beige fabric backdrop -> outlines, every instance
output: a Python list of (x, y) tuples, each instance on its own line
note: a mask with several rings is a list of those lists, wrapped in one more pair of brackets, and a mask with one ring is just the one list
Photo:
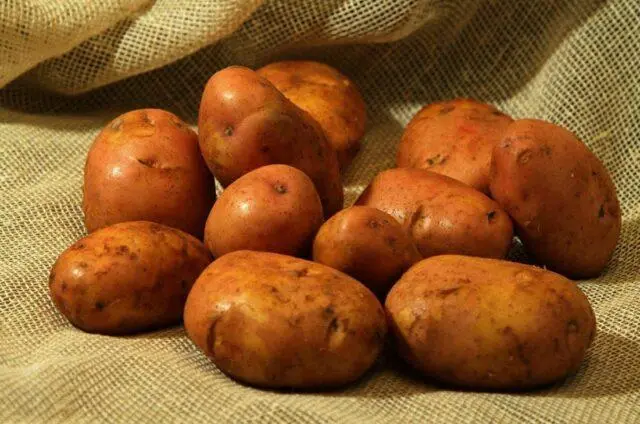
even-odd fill
[[(151, 0), (2, 0), (0, 9), (0, 104), (0, 422), (333, 422), (374, 423), (413, 422), (640, 423), (640, 3), (636, 0), (343, 0), (339, 1)], [(396, 141), (408, 120), (426, 102), (457, 96), (472, 96), (491, 102), (518, 117), (537, 117), (560, 123), (575, 131), (605, 163), (617, 184), (623, 211), (623, 229), (620, 245), (603, 277), (579, 283), (594, 305), (599, 325), (599, 333), (579, 373), (555, 387), (523, 394), (498, 394), (451, 391), (414, 377), (412, 373), (387, 356), (364, 380), (341, 391), (326, 393), (276, 393), (241, 386), (221, 375), (178, 328), (132, 337), (109, 337), (85, 334), (71, 327), (55, 310), (47, 294), (47, 272), (58, 254), (83, 234), (80, 206), (83, 162), (89, 145), (103, 124), (120, 112), (137, 107), (165, 107), (195, 124), (200, 93), (207, 78), (216, 70), (231, 63), (258, 66), (274, 59), (294, 57), (317, 58), (340, 68), (359, 84), (367, 101), (371, 121), (362, 152), (345, 177), (349, 204), (377, 171), (392, 166)]]

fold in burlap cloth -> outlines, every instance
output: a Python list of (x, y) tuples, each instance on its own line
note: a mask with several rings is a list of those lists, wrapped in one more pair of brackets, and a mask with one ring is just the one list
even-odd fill
[[(0, 138), (0, 422), (299, 422), (408, 423), (518, 422), (607, 423), (640, 422), (640, 74), (640, 3), (636, 0), (387, 0), (295, 1), (201, 0), (105, 0), (99, 1), (3, 0), (0, 8)], [(47, 273), (56, 256), (83, 233), (80, 205), (83, 161), (89, 145), (103, 124), (124, 110), (142, 107), (166, 108), (195, 124), (200, 94), (206, 80), (217, 69), (234, 63), (257, 67), (275, 59), (300, 57), (325, 61), (347, 73), (361, 88), (369, 106), (370, 125), (362, 151), (344, 178), (349, 204), (377, 171), (393, 165), (395, 146), (403, 127), (422, 104), (445, 98), (468, 95), (490, 102), (517, 117), (535, 117), (554, 121), (574, 130), (603, 161), (616, 181), (623, 212), (623, 231), (617, 251), (603, 277), (579, 283), (592, 302), (598, 318), (598, 335), (580, 371), (562, 384), (532, 393), (496, 394), (451, 391), (413, 377), (411, 372), (386, 359), (362, 381), (341, 391), (321, 394), (267, 392), (241, 386), (226, 378), (190, 343), (181, 327), (134, 337), (109, 337), (86, 334), (71, 327), (55, 309), (48, 296)]]

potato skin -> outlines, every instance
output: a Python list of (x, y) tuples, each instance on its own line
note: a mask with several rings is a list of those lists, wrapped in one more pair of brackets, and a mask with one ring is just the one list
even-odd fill
[(454, 179), (421, 169), (397, 168), (381, 172), (374, 179), (357, 200), (355, 204), (377, 208), (395, 217), (416, 242), (418, 249), (423, 257), (428, 257), (443, 254), (461, 254), (497, 258), (502, 258), (506, 255), (511, 244), (513, 233), (512, 224), (508, 216), (497, 203), (478, 191)]
[(595, 334), (595, 317), (588, 300), (575, 283), (555, 273), (531, 266), (499, 260), (448, 255), (423, 260), (410, 269), (390, 291), (385, 304), (391, 330), (394, 334), (399, 354), (409, 363), (428, 377), (446, 383), (475, 389), (514, 390), (528, 389), (558, 381), (577, 370)]
[(83, 205), (85, 227), (90, 232), (120, 222), (143, 220), (156, 222), (182, 230), (198, 237), (202, 237), (205, 221), (215, 198), (214, 181), (199, 151), (197, 135), (186, 124), (173, 114), (163, 110), (153, 109), (143, 109), (126, 113), (111, 121), (96, 138), (89, 151), (84, 170)]
[(319, 123), (332, 147), (336, 151), (341, 170), (346, 169), (360, 149), (360, 141), (364, 135), (367, 121), (366, 105), (356, 85), (336, 69), (323, 63), (308, 61), (282, 61), (269, 64), (256, 72), (267, 79), (293, 103), (307, 112)]
[(397, 155), (397, 166), (426, 169), (442, 174), (463, 182), (485, 193), (489, 194), (489, 178), (492, 149), (500, 140), (502, 135), (513, 120), (493, 106), (470, 99), (455, 99), (447, 101), (433, 103), (422, 108), (407, 125), (400, 142)]
[(313, 260), (341, 271), (361, 282), (379, 296), (384, 297), (391, 287), (409, 267), (422, 258), (413, 240), (392, 216), (375, 208), (363, 206), (353, 206), (339, 212), (322, 225), (316, 236), (313, 246)]
[(212, 258), (202, 242), (182, 231), (151, 222), (138, 221), (121, 223), (101, 229), (79, 240), (61, 254), (51, 269), (49, 280), (50, 295), (58, 310), (75, 326), (87, 332), (107, 334), (126, 334), (168, 326), (180, 322), (188, 292), (201, 271), (211, 262)]
[(213, 207), (206, 224), (205, 233), (205, 243), (214, 256), (218, 257), (236, 250), (248, 250), (267, 251), (292, 255), (305, 255), (309, 253), (314, 236), (323, 221), (322, 204), (313, 183), (308, 176), (298, 169), (285, 165), (268, 165), (245, 174), (225, 189)]
[(246, 173), (261, 166), (272, 164), (288, 164), (306, 173), (313, 181), (322, 201), (325, 217), (343, 208), (343, 191), (336, 153), (330, 146), (317, 122), (306, 113), (288, 100), (267, 80), (248, 68), (233, 66), (222, 70), (213, 75), (207, 83), (202, 98), (199, 114), (199, 141), (202, 153), (209, 168), (220, 182), (225, 187)]
[(491, 193), (512, 217), (516, 225), (516, 230), (525, 247), (539, 263), (571, 278), (588, 278), (600, 274), (611, 258), (619, 237), (621, 225), (621, 211), (614, 184), (607, 170), (598, 158), (571, 132), (554, 124), (537, 120), (519, 120), (509, 127), (500, 143), (495, 147), (491, 172)]
[(366, 287), (344, 274), (323, 265), (288, 256), (265, 252), (236, 251), (214, 261), (196, 281), (185, 306), (184, 323), (188, 336), (216, 365), (224, 373), (242, 382), (262, 387), (315, 389), (343, 385), (358, 379), (375, 361), (382, 348), (387, 329), (384, 311), (376, 298)]

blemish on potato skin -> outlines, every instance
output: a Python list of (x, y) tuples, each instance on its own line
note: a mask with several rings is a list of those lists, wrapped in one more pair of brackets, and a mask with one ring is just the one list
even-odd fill
[(129, 248), (125, 245), (120, 245), (116, 247), (115, 252), (116, 255), (125, 255), (129, 253)]
[(106, 306), (102, 301), (98, 301), (95, 303), (95, 307), (98, 311), (102, 311), (105, 307)]
[(141, 164), (145, 166), (150, 168), (154, 168), (157, 167), (157, 162), (156, 160), (151, 158), (143, 159), (138, 158), (137, 161)]
[(85, 248), (86, 247), (84, 243), (82, 242), (76, 242), (78, 243), (74, 243), (69, 249), (70, 250), (81, 250)]
[(439, 112), (439, 115), (445, 115), (455, 110), (455, 106), (450, 104), (442, 107)]
[(496, 211), (494, 210), (487, 213), (487, 215), (488, 221), (491, 222), (493, 221), (496, 215)]
[(530, 149), (525, 149), (517, 155), (517, 162), (522, 165), (523, 165), (529, 162), (532, 158), (533, 154)]
[(283, 184), (279, 183), (275, 185), (274, 184), (274, 188), (277, 193), (282, 194), (286, 194), (288, 190), (287, 191), (287, 187)]
[(141, 111), (140, 116), (140, 120), (144, 123), (148, 125), (154, 126), (155, 124), (151, 119), (146, 111)]
[(456, 293), (460, 288), (458, 287), (454, 287), (456, 288), (446, 289), (441, 290), (438, 292), (438, 296), (444, 298)]
[(602, 204), (599, 209), (598, 216), (600, 219), (604, 218), (605, 214), (604, 204)]
[(224, 135), (228, 137), (232, 136), (234, 133), (234, 129), (232, 125), (227, 125), (224, 129)]

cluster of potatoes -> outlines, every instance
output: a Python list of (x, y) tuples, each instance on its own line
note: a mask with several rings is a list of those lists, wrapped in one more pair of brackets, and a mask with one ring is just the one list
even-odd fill
[[(425, 106), (409, 123), (398, 146), (397, 167), (378, 174), (352, 207), (344, 209), (341, 174), (357, 153), (366, 125), (365, 105), (355, 85), (332, 67), (314, 62), (277, 62), (256, 71), (235, 66), (218, 71), (207, 83), (199, 109), (198, 135), (176, 116), (163, 110), (136, 110), (120, 116), (106, 126), (90, 148), (84, 172), (83, 212), (88, 234), (61, 254), (50, 272), (49, 289), (55, 305), (78, 329), (105, 334), (127, 334), (173, 325), (183, 320), (188, 336), (227, 376), (259, 387), (316, 389), (343, 385), (358, 379), (373, 365), (389, 339), (401, 358), (428, 379), (455, 386), (496, 390), (526, 389), (558, 381), (578, 368), (595, 334), (595, 317), (587, 298), (570, 278), (587, 278), (601, 273), (614, 251), (620, 231), (620, 209), (613, 183), (602, 163), (570, 131), (540, 120), (514, 120), (492, 106), (463, 98)], [(515, 232), (540, 267), (505, 261)], [(215, 202), (214, 177), (226, 188)]]

